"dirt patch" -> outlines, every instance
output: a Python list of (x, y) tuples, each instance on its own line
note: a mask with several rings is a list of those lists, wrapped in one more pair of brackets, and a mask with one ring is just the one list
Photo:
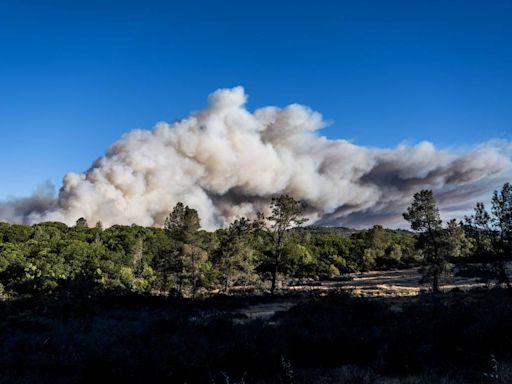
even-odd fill
[[(343, 280), (335, 280), (319, 281), (305, 285), (296, 285), (283, 287), (283, 291), (327, 291), (338, 289), (345, 289), (351, 291), (353, 295), (367, 297), (383, 297), (414, 296), (423, 291), (429, 291), (430, 285), (420, 283), (421, 276), (417, 268), (410, 269), (387, 271), (375, 271), (351, 274), (344, 276)], [(465, 277), (459, 277), (451, 275), (445, 275), (440, 278), (441, 291), (448, 291), (456, 288), (463, 290), (486, 286), (486, 284), (481, 282), (479, 278)]]
[[(287, 311), (301, 301), (307, 299), (308, 294), (323, 295), (336, 290), (344, 290), (357, 297), (380, 298), (391, 299), (390, 304), (397, 311), (401, 310), (401, 298), (405, 299), (409, 298), (413, 299), (421, 293), (430, 291), (430, 284), (420, 284), (421, 276), (417, 268), (387, 271), (376, 271), (348, 274), (338, 279), (318, 281), (311, 280), (303, 281), (289, 281), (289, 285), (283, 285), (278, 292), (282, 295), (298, 294), (292, 298), (285, 298), (278, 296), (270, 302), (250, 304), (235, 311), (243, 317), (237, 321), (244, 322), (256, 319), (268, 321), (279, 311)], [(440, 284), (441, 291), (448, 292), (454, 289), (465, 291), (475, 288), (488, 286), (476, 277), (465, 277), (448, 274), (441, 277)]]

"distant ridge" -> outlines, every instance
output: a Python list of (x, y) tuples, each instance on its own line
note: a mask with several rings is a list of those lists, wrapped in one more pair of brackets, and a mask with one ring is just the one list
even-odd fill
[[(325, 226), (309, 225), (311, 226), (299, 227), (294, 228), (290, 231), (300, 233), (308, 232), (310, 233), (329, 234), (334, 234), (342, 236), (350, 236), (357, 233), (366, 232), (372, 228), (359, 229), (351, 228), (340, 226)], [(396, 233), (404, 235), (413, 235), (413, 232), (403, 229), (392, 229), (384, 228), (385, 231), (390, 232)]]
[(298, 227), (293, 229), (294, 232), (308, 232), (326, 234), (335, 234), (343, 236), (349, 236), (353, 234), (366, 231), (366, 229), (357, 229), (339, 226), (324, 226), (310, 225), (303, 227)]

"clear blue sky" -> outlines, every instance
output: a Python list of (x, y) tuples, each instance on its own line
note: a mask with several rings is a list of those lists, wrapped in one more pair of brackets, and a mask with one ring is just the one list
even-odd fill
[(390, 147), (405, 141), (414, 142), (428, 140), (442, 147), (470, 146), (492, 138), (512, 139), (512, 1), (387, 0), (364, 1), (277, 1), (219, 1), (0, 0), (0, 197), (29, 194), (42, 182), (49, 179), (58, 186), (67, 171), (82, 171), (124, 132), (134, 128), (150, 128), (159, 120), (172, 121), (204, 105), (207, 94), (220, 87), (243, 85), (250, 96), (249, 108), (299, 102), (321, 112), (333, 124), (323, 131), (330, 138), (346, 138), (362, 145)]

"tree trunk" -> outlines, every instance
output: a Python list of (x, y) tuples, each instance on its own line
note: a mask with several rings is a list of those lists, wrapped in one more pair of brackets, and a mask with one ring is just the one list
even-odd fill
[(225, 285), (224, 290), (227, 295), (229, 292), (229, 273), (226, 272)]
[(283, 233), (279, 232), (278, 231), (277, 235), (275, 251), (274, 262), (272, 274), (272, 278), (271, 293), (273, 295), (275, 291), (276, 287), (277, 280), (277, 276), (279, 264), (282, 252)]
[(433, 293), (437, 294), (438, 293), (440, 292), (439, 285), (439, 273), (437, 270), (434, 272), (432, 288)]
[(506, 272), (506, 260), (505, 253), (506, 255), (505, 246), (505, 242), (504, 238), (503, 229), (501, 225), (500, 226), (500, 243), (498, 251), (499, 253), (499, 275), (498, 277), (500, 282), (504, 282), (506, 285), (510, 293), (512, 293), (512, 288), (510, 280)]
[(282, 253), (282, 249), (280, 245), (274, 260), (273, 270), (272, 273), (272, 277), (271, 294), (273, 295), (275, 291), (277, 283), (277, 277), (279, 265)]
[(195, 300), (196, 296), (196, 267), (195, 250), (193, 250), (192, 253), (192, 300)]
[(509, 278), (506, 272), (505, 262), (504, 260), (500, 260), (498, 268), (499, 268), (499, 281), (505, 283), (507, 287), (508, 290), (512, 292), (512, 286)]
[(180, 294), (181, 297), (183, 297), (183, 280), (181, 276), (179, 276), (178, 279), (178, 290)]
[(439, 277), (440, 273), (441, 265), (440, 266), (441, 261), (439, 257), (438, 248), (433, 229), (429, 227), (429, 231), (431, 239), (433, 244), (434, 250), (434, 271), (433, 276), (432, 289), (433, 293), (437, 293), (436, 294), (440, 292), (439, 285)]
[(274, 294), (276, 286), (277, 275), (278, 267), (278, 259), (277, 254), (274, 260), (274, 263), (272, 273), (272, 278), (271, 291), (270, 291), (272, 295)]

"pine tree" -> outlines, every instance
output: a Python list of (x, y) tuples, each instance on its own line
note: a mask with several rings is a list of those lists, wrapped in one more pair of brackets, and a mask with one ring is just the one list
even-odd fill
[(486, 209), (484, 203), (480, 202), (476, 204), (474, 214), (466, 218), (466, 223), (476, 234), (477, 244), (479, 248), (483, 248), (483, 239), (490, 239), (491, 247), (491, 254), (494, 259), (492, 269), (499, 283), (504, 283), (508, 289), (512, 290), (512, 286), (506, 270), (506, 262), (510, 257), (512, 246), (512, 185), (509, 183), (505, 183), (500, 191), (495, 190), (491, 200), (491, 214)]
[(220, 237), (220, 242), (217, 253), (217, 262), (225, 292), (229, 292), (230, 287), (241, 282), (246, 282), (252, 279), (254, 272), (254, 251), (249, 242), (253, 227), (252, 223), (247, 218), (241, 218), (233, 222), (228, 229), (222, 231)]
[(183, 293), (183, 284), (189, 284), (192, 298), (196, 297), (197, 290), (200, 277), (200, 267), (207, 259), (207, 253), (200, 247), (198, 233), (200, 226), (200, 220), (197, 211), (178, 202), (170, 214), (165, 221), (164, 228), (176, 243), (176, 255), (178, 259), (178, 269), (177, 273), (178, 277), (178, 290)]
[(411, 204), (403, 215), (404, 219), (409, 221), (412, 229), (421, 233), (424, 241), (425, 263), (426, 264), (422, 271), (424, 280), (431, 279), (432, 283), (432, 290), (435, 294), (439, 292), (439, 278), (445, 267), (445, 259), (440, 249), (439, 239), (442, 223), (432, 190), (422, 190), (415, 194)]
[(277, 280), (277, 275), (281, 264), (287, 231), (294, 226), (298, 226), (307, 221), (303, 216), (303, 212), (305, 208), (305, 204), (301, 201), (296, 200), (292, 197), (288, 195), (281, 195), (271, 200), (271, 211), (272, 213), (268, 218), (261, 214), (258, 215), (258, 222), (260, 227), (264, 229), (272, 238), (272, 272), (271, 294), (275, 292)]

